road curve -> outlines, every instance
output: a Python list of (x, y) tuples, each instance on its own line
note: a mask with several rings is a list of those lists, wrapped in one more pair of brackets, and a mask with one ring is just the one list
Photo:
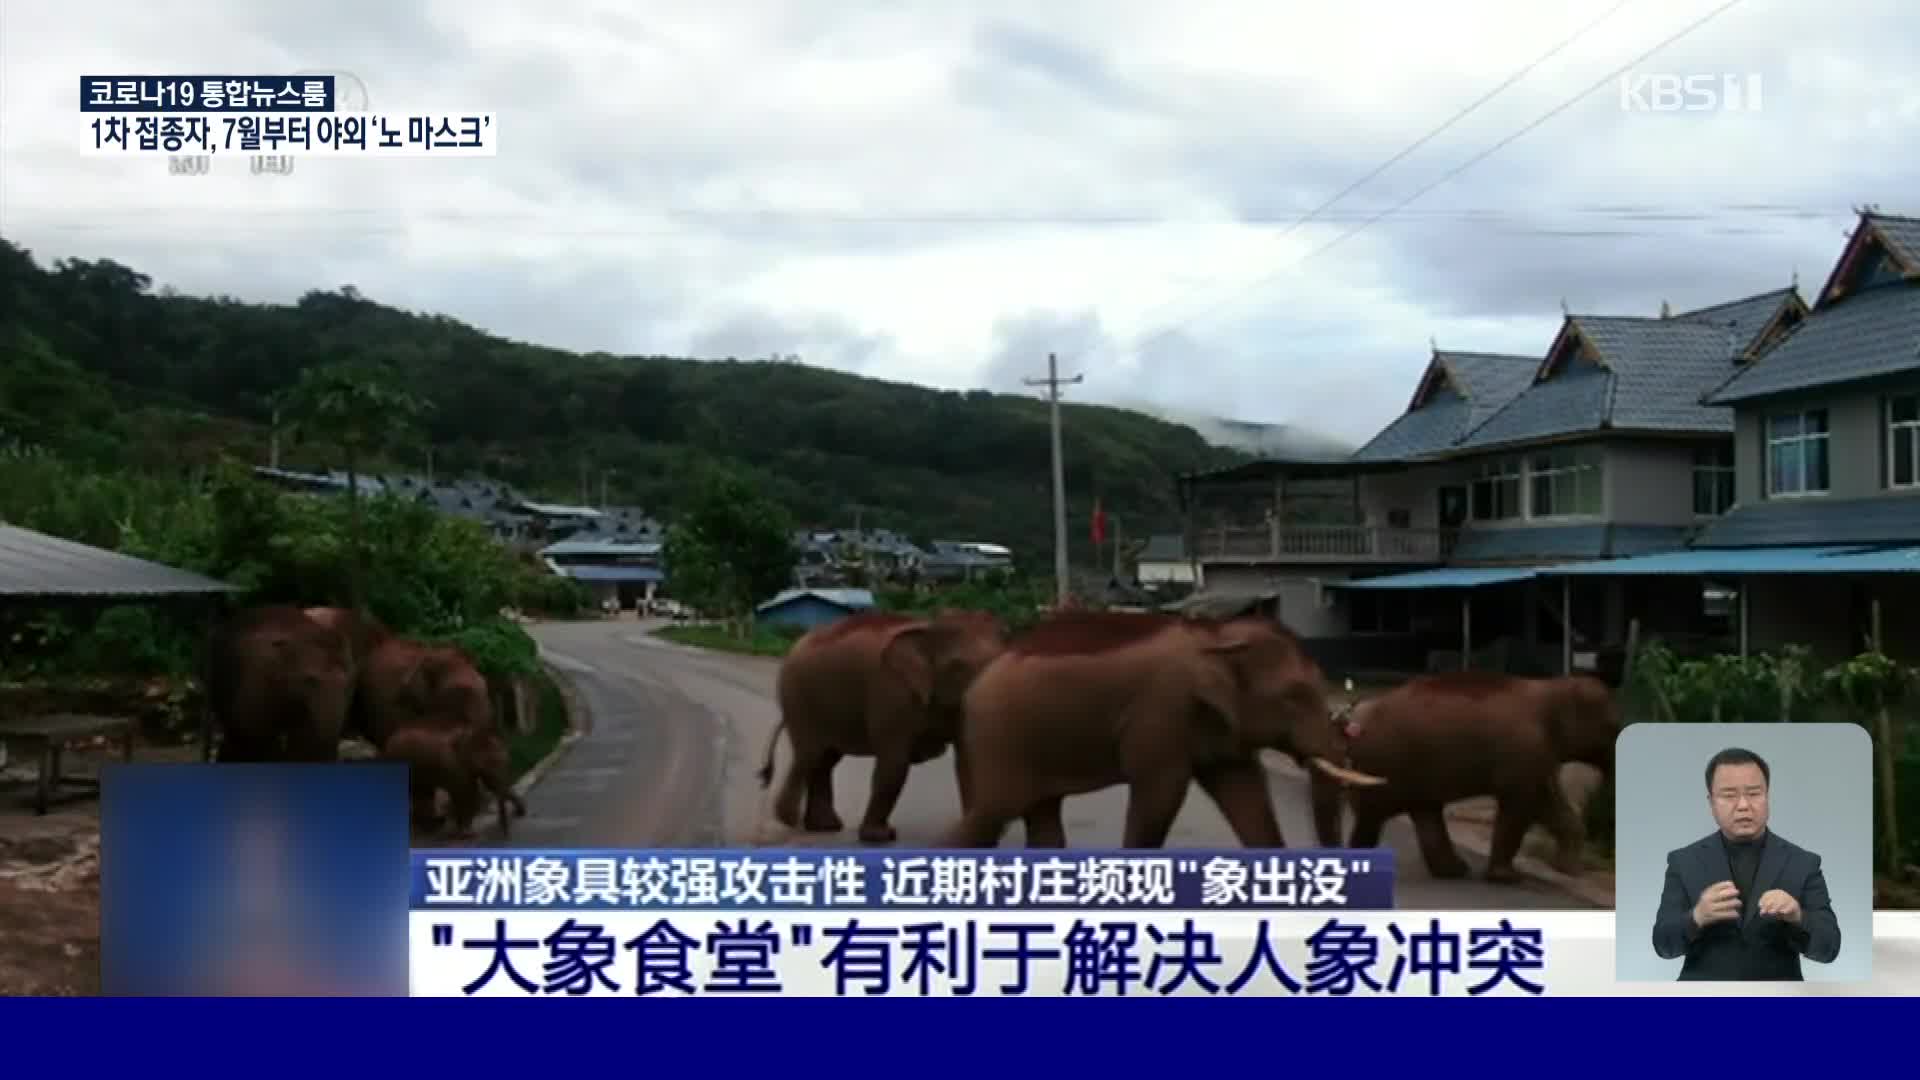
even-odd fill
[[(546, 659), (567, 676), (588, 708), (592, 726), (528, 792), (529, 816), (514, 822), (511, 847), (635, 847), (850, 846), (867, 797), (872, 759), (847, 759), (835, 774), (836, 803), (849, 832), (831, 836), (792, 834), (765, 812), (771, 797), (754, 778), (778, 716), (772, 694), (777, 661), (680, 647), (649, 634), (655, 623), (607, 620), (538, 624), (530, 628)], [(1539, 882), (1497, 886), (1477, 879), (1484, 860), (1463, 849), (1477, 877), (1454, 882), (1427, 878), (1408, 822), (1400, 818), (1386, 832), (1402, 867), (1396, 890), (1398, 907), (1437, 910), (1590, 909), (1592, 905)], [(925, 846), (959, 815), (950, 754), (915, 768), (893, 818), (903, 847)], [(1064, 809), (1070, 844), (1078, 848), (1119, 844), (1126, 792), (1116, 788), (1068, 800)], [(1238, 847), (1218, 811), (1196, 791), (1176, 823), (1169, 847)], [(1275, 770), (1271, 783), (1284, 834), (1296, 845), (1312, 844), (1314, 835), (1304, 782), (1294, 774)], [(784, 738), (775, 761), (777, 774), (787, 766)], [(1020, 843), (1020, 826), (1014, 825), (1005, 843)]]

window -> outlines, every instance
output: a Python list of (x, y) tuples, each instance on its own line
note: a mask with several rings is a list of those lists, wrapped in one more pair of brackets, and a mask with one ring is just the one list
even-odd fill
[(1908, 394), (1889, 398), (1887, 402), (1888, 444), (1889, 459), (1887, 476), (1890, 487), (1905, 488), (1920, 486), (1920, 395)]
[(1735, 502), (1736, 479), (1734, 451), (1731, 444), (1696, 447), (1693, 453), (1693, 513), (1700, 516), (1717, 516), (1725, 513)]
[(1829, 483), (1829, 435), (1827, 412), (1823, 409), (1775, 415), (1767, 420), (1767, 490), (1770, 495), (1785, 496), (1826, 493)]
[(1599, 453), (1591, 448), (1564, 448), (1533, 455), (1530, 462), (1531, 496), (1530, 516), (1535, 518), (1580, 515), (1599, 515), (1602, 511), (1602, 468)]
[(1471, 488), (1471, 511), (1473, 519), (1484, 521), (1517, 518), (1521, 513), (1520, 499), (1521, 495), (1520, 469), (1517, 460), (1485, 462), (1475, 468)]

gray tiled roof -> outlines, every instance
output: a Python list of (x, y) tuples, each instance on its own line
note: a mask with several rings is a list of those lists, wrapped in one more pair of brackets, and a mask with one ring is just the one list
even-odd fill
[(1444, 372), (1447, 380), (1419, 407), (1411, 408), (1351, 455), (1356, 460), (1374, 461), (1412, 458), (1444, 452), (1527, 388), (1540, 362), (1540, 358), (1508, 354), (1468, 352), (1436, 352), (1428, 370), (1437, 364)]
[(1598, 351), (1601, 367), (1577, 362), (1532, 385), (1458, 443), (1460, 449), (1487, 448), (1606, 429), (1713, 434), (1729, 434), (1734, 426), (1729, 410), (1701, 404), (1701, 398), (1727, 380), (1736, 360), (1795, 291), (1782, 289), (1664, 318), (1576, 315), (1567, 320)]
[(1722, 405), (1826, 385), (1920, 370), (1920, 283), (1869, 289), (1817, 310), (1782, 341), (1717, 390), (1707, 400)]
[(1911, 266), (1920, 266), (1920, 218), (1870, 213), (1865, 216), (1888, 246), (1904, 261)]
[(237, 591), (236, 587), (201, 575), (11, 525), (0, 524), (0, 597), (19, 598), (66, 597), (114, 598), (152, 598)]
[(1685, 548), (1687, 527), (1593, 524), (1576, 525), (1469, 529), (1462, 532), (1448, 561), (1458, 564), (1485, 562), (1623, 557)]
[(1807, 498), (1771, 500), (1738, 506), (1707, 526), (1693, 543), (1692, 547), (1750, 547), (1765, 546), (1892, 543), (1920, 541), (1920, 497), (1881, 496), (1851, 499)]

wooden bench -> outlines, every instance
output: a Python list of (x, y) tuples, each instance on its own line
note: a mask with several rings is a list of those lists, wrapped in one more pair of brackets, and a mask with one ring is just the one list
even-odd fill
[(101, 782), (97, 776), (65, 777), (60, 774), (64, 745), (75, 740), (93, 736), (116, 735), (121, 740), (123, 760), (132, 761), (135, 741), (135, 722), (133, 717), (65, 714), (0, 719), (0, 742), (36, 751), (39, 758), (37, 788), (34, 802), (36, 815), (47, 814), (57, 786), (64, 784), (98, 793)]

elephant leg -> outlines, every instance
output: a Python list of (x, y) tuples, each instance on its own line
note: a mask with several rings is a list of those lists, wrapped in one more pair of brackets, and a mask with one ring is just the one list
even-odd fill
[(1444, 804), (1427, 804), (1410, 809), (1409, 814), (1413, 823), (1423, 859), (1431, 876), (1437, 879), (1458, 879), (1466, 876), (1470, 868), (1458, 853), (1445, 824)]
[(1571, 875), (1579, 873), (1582, 867), (1586, 836), (1585, 824), (1581, 814), (1573, 805), (1564, 788), (1559, 784), (1557, 773), (1550, 784), (1544, 809), (1548, 824), (1556, 843), (1556, 850), (1552, 866), (1560, 873)]
[(1063, 797), (1052, 797), (1033, 804), (1024, 815), (1026, 847), (1033, 849), (1060, 849), (1068, 846), (1063, 819)]
[(1509, 883), (1520, 881), (1520, 875), (1513, 865), (1524, 838), (1536, 819), (1538, 810), (1538, 796), (1531, 794), (1524, 796), (1509, 793), (1498, 796), (1494, 824), (1485, 879), (1491, 882)]
[(221, 735), (215, 760), (220, 763), (256, 763), (273, 761), (276, 756), (273, 739), (248, 732), (227, 731)]
[(1263, 765), (1256, 759), (1220, 765), (1198, 773), (1194, 778), (1219, 809), (1244, 848), (1281, 848), (1286, 845), (1272, 803)]
[(449, 793), (449, 817), (453, 826), (453, 835), (458, 838), (469, 839), (474, 835), (473, 824), (479, 809), (479, 784), (469, 778), (461, 782), (457, 782)]
[(1356, 801), (1354, 808), (1354, 823), (1348, 847), (1356, 849), (1380, 848), (1384, 825), (1390, 816), (1383, 807), (1371, 804), (1362, 804)]
[(1192, 777), (1185, 769), (1163, 771), (1138, 777), (1130, 783), (1123, 841), (1123, 846), (1130, 849), (1162, 848), (1184, 801)]
[(957, 793), (963, 812), (971, 803), (971, 775), (968, 755), (962, 742), (954, 742), (954, 764)]
[(994, 791), (976, 791), (974, 803), (966, 809), (960, 821), (946, 831), (934, 846), (940, 848), (993, 848), (998, 846), (1009, 823), (1022, 812), (1009, 807), (1009, 801)]
[[(845, 826), (834, 808), (833, 773), (843, 756), (840, 751), (822, 747), (808, 758), (805, 776), (806, 807), (802, 821), (806, 832), (832, 833), (841, 831)], [(803, 762), (796, 753), (795, 772), (797, 776)]]
[(886, 744), (878, 747), (871, 781), (868, 805), (858, 835), (861, 842), (872, 844), (892, 843), (898, 834), (888, 821), (904, 789), (911, 766), (910, 746), (902, 740), (899, 745)]
[(1344, 792), (1338, 784), (1315, 772), (1310, 779), (1310, 795), (1318, 844), (1326, 848), (1338, 848), (1342, 841), (1342, 822), (1344, 814)]

